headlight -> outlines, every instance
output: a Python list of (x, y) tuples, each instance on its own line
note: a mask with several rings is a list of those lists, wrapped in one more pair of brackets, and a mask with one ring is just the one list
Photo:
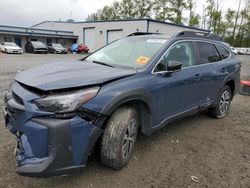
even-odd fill
[(45, 111), (58, 113), (62, 113), (71, 112), (75, 110), (82, 104), (88, 101), (96, 96), (99, 90), (99, 87), (92, 87), (94, 88), (90, 88), (82, 90), (75, 92), (65, 93), (59, 94), (55, 94), (49, 95), (43, 98), (35, 100), (34, 103), (37, 104), (38, 107)]

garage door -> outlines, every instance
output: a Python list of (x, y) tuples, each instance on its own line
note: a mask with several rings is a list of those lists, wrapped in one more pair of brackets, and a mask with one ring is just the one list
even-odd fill
[(84, 44), (87, 45), (90, 50), (90, 52), (96, 51), (95, 50), (95, 28), (84, 28)]
[(109, 43), (121, 38), (122, 38), (122, 30), (111, 30), (107, 32), (108, 36), (107, 37), (107, 43)]

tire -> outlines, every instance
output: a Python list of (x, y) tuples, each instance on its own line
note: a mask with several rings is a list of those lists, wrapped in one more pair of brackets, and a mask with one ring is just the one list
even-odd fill
[(140, 123), (139, 117), (137, 111), (133, 107), (125, 106), (116, 110), (113, 114), (109, 120), (107, 124), (102, 138), (101, 145), (101, 160), (104, 165), (113, 169), (117, 170), (121, 169), (128, 164), (129, 160), (131, 157), (134, 146), (137, 138), (138, 130)]
[(224, 86), (220, 94), (218, 101), (216, 105), (216, 107), (209, 109), (209, 112), (210, 116), (219, 119), (224, 118), (227, 114), (231, 103), (232, 97), (232, 92), (230, 87), (226, 85), (227, 86)]
[(7, 48), (6, 50), (5, 48), (5, 53), (8, 54)]

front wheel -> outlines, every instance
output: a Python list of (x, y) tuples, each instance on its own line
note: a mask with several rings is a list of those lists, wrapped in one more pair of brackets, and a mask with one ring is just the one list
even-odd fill
[(213, 117), (220, 119), (225, 117), (227, 115), (230, 105), (232, 98), (232, 92), (230, 87), (226, 85), (222, 90), (220, 94), (220, 96), (219, 100), (216, 105), (216, 107), (209, 109), (209, 114)]
[(138, 132), (139, 120), (138, 113), (133, 107), (125, 106), (116, 110), (111, 117), (108, 122), (102, 138), (101, 147), (101, 159), (102, 163), (106, 166), (117, 170), (122, 168), (127, 165), (129, 160), (131, 157), (137, 137)]

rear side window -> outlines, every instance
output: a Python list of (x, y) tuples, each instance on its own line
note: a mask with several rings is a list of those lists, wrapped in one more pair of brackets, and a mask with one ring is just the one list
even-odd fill
[(203, 64), (207, 63), (216, 62), (221, 60), (220, 56), (217, 50), (213, 44), (204, 42), (197, 42), (198, 53), (199, 57), (199, 64)]
[(216, 47), (218, 50), (220, 54), (222, 59), (225, 59), (229, 57), (230, 53), (228, 52), (229, 51), (224, 48), (224, 47), (217, 45), (216, 46)]

